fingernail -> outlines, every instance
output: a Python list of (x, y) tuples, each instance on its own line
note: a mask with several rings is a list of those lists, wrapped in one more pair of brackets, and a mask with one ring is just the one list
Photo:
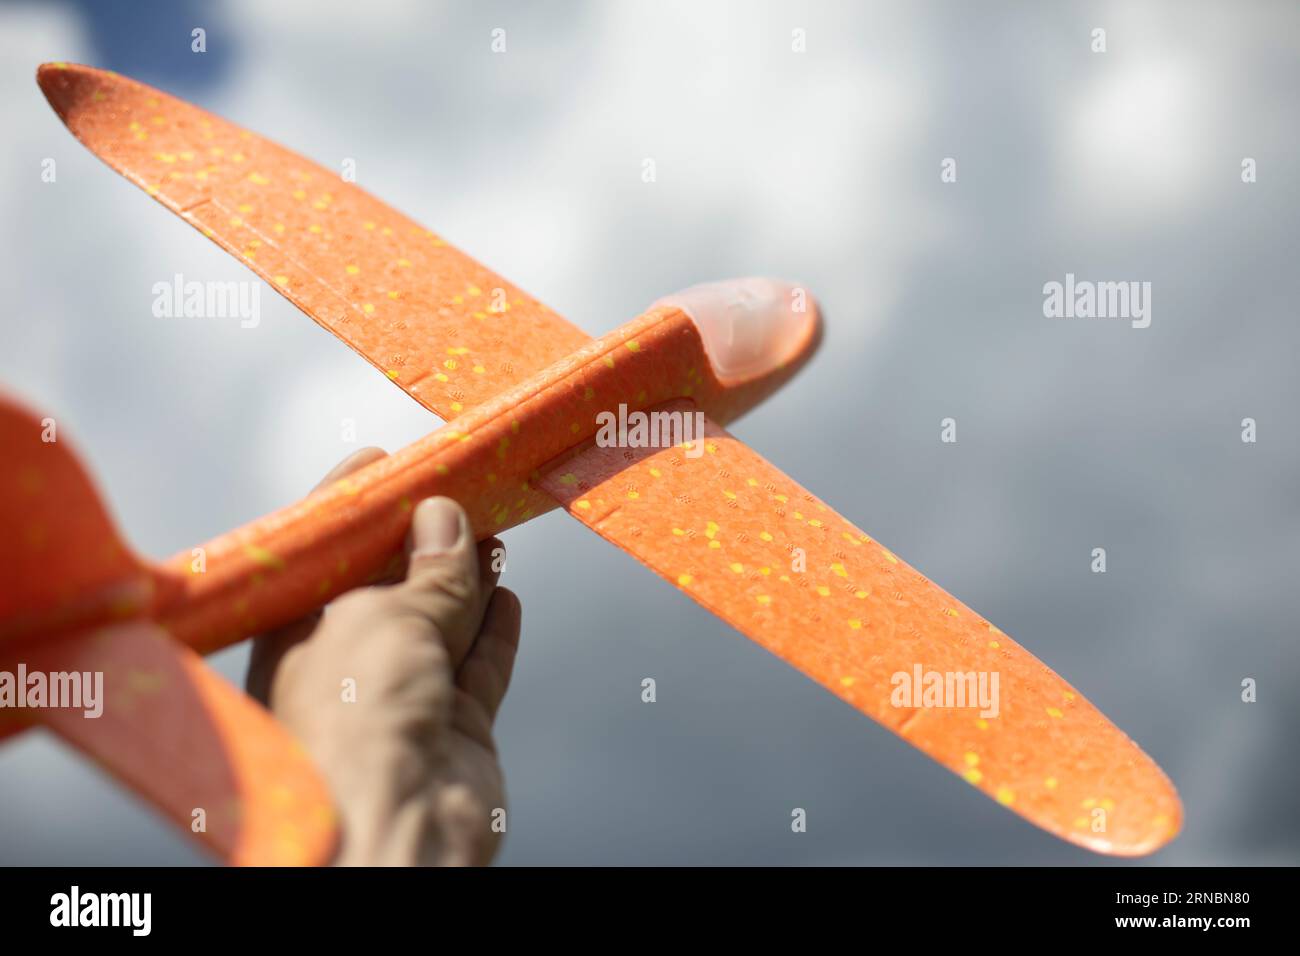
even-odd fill
[(416, 508), (412, 521), (413, 539), (413, 554), (435, 554), (447, 551), (457, 543), (461, 535), (461, 508), (449, 499), (443, 498), (432, 498), (422, 501)]

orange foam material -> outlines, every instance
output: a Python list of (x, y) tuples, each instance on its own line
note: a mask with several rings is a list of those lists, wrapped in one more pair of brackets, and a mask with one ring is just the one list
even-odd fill
[[(428, 407), (455, 422), (295, 504), (205, 544), (206, 568), (196, 573), (190, 550), (151, 570), (154, 588), (149, 614), (176, 640), (205, 653), (297, 617), (347, 589), (392, 571), (414, 502), (431, 494), (449, 495), (465, 506), (480, 539), (554, 508), (557, 501), (734, 626), (1026, 818), (1074, 842), (1107, 853), (1147, 853), (1176, 833), (1181, 814), (1173, 788), (1148, 757), (1048, 668), (793, 484), (774, 467), (718, 429), (783, 385), (815, 349), (820, 324), (813, 320), (788, 363), (752, 380), (724, 383), (713, 373), (696, 325), (678, 306), (658, 306), (598, 340), (590, 340), (495, 276), (369, 196), (257, 137), (130, 80), (82, 67), (43, 67), (39, 79), (51, 102), (87, 146), (274, 282), (302, 309), (351, 345)], [(1000, 668), (1002, 711), (985, 728), (967, 713), (886, 709), (888, 676), (918, 663), (928, 670)], [(713, 449), (696, 462), (675, 450), (589, 449), (601, 410), (656, 408), (681, 400), (709, 415)], [(419, 285), (397, 286), (408, 271), (413, 281), (436, 281), (439, 295), (403, 312)], [(805, 577), (780, 580), (796, 542), (808, 555)], [(492, 288), (506, 289), (511, 310), (503, 315), (477, 307)], [(1094, 809), (1111, 816), (1106, 834), (1091, 833)]]
[(393, 572), (414, 503), (433, 494), (451, 497), (465, 506), (478, 539), (497, 534), (555, 507), (556, 498), (536, 486), (540, 468), (597, 433), (596, 413), (624, 402), (641, 409), (689, 394), (724, 420), (738, 414), (794, 373), (795, 364), (747, 385), (725, 385), (712, 374), (694, 323), (676, 307), (652, 310), (464, 415), (452, 424), (296, 503), (204, 545), (207, 566), (197, 574), (191, 550), (181, 552), (159, 569), (157, 617), (179, 640), (205, 653), (297, 618), (343, 591)]
[[(92, 718), (80, 709), (0, 708), (0, 736), (43, 723), (96, 760), (223, 859), (236, 863), (284, 865), (324, 863), (333, 853), (336, 824), (326, 788), (298, 743), (260, 706), (205, 666), (199, 657), (142, 615), (151, 608), (153, 572), (126, 550), (64, 436), (31, 411), (0, 394), (0, 444), (7, 458), (0, 474), (0, 523), (9, 533), (0, 552), (0, 669), (16, 676), (22, 664), (28, 673), (103, 672), (102, 715)], [(205, 830), (193, 831), (195, 809), (202, 809)]]
[(0, 470), (0, 513), (4, 518), (4, 542), (0, 550), (0, 647), (23, 638), (96, 623), (144, 610), (151, 598), (152, 579), (148, 568), (123, 545), (88, 478), (68, 448), (68, 436), (56, 419), (39, 415), (0, 393), (0, 447), (4, 452), (4, 468)]
[[(720, 618), (1025, 819), (1065, 839), (1099, 852), (1132, 855), (1149, 853), (1172, 838), (1181, 824), (1181, 806), (1173, 786), (1155, 763), (1077, 691), (999, 629), (928, 580), (723, 429), (707, 421), (703, 454), (693, 459), (683, 447), (636, 449), (592, 446), (543, 476), (541, 483), (580, 521), (634, 556)], [(892, 700), (894, 674), (914, 675), (918, 664), (924, 673), (999, 673), (998, 716), (983, 718), (979, 707), (924, 707), (920, 698)], [(1098, 809), (1105, 813), (1105, 833), (1091, 829)], [(690, 403), (678, 402), (663, 410), (695, 411)], [(796, 569), (797, 548), (805, 555), (802, 571)]]
[(302, 747), (263, 708), (205, 665), (198, 655), (179, 644), (157, 625), (140, 619), (83, 632), (74, 637), (35, 646), (23, 657), (29, 672), (103, 672), (103, 715), (88, 719), (82, 709), (42, 709), (36, 718), (106, 768), (217, 856), (230, 864), (280, 866), (319, 865), (332, 859), (339, 827), (328, 791)]
[(195, 106), (113, 72), (69, 64), (43, 65), (37, 76), (46, 97), (73, 134), (106, 163), (219, 244), (325, 328), (334, 333), (425, 406), (447, 421), (573, 351), (590, 338), (522, 291), (340, 175)]

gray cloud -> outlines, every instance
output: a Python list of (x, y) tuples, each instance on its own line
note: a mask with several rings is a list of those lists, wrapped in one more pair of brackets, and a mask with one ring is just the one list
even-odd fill
[[(1156, 863), (1297, 863), (1300, 853), (1289, 737), (1300, 712), (1293, 595), (1300, 459), (1290, 422), (1297, 406), (1294, 109), (1300, 12), (1280, 5), (1094, 4), (1066, 8), (799, 4), (438, 6), (244, 3), (222, 10), (231, 68), (188, 95), (329, 165), (355, 157), (362, 185), (424, 221), (594, 333), (610, 330), (667, 290), (729, 274), (776, 273), (808, 282), (829, 314), (827, 346), (810, 370), (734, 429), (739, 436), (1061, 672), (1157, 758), (1182, 790), (1187, 829)], [(1008, 814), (718, 621), (562, 514), (509, 533), (509, 582), (525, 603), (524, 648), (498, 730), (513, 806), (503, 863), (1101, 863)], [(59, 412), (135, 546), (160, 557), (288, 503), (345, 453), (337, 419), (356, 416), (362, 442), (398, 447), (437, 423), (286, 303), (265, 297), (260, 328), (153, 318), (149, 286), (175, 273), (242, 279), (242, 268), (109, 172), (70, 138), (43, 102), (31, 77), (38, 59), (95, 59), (71, 7), (0, 9), (0, 85), (9, 133), (1, 150), (0, 381)], [(197, 862), (185, 842), (61, 745), (35, 733), (0, 750), (0, 862)], [(1065, 275), (1153, 282), (1153, 326), (1043, 318), (1041, 286)], [(247, 651), (233, 648), (214, 663), (237, 680)], [(1240, 704), (1239, 681), (1259, 678), (1260, 703)], [(487, 52), (492, 27), (508, 29), (509, 54)], [(1092, 27), (1108, 28), (1109, 53), (1087, 52)], [(39, 183), (39, 160), (58, 158), (58, 184)], [(1260, 182), (1239, 182), (1241, 157), (1258, 158)], [(1260, 421), (1257, 446), (1237, 439), (1244, 416)], [(809, 810), (808, 834), (789, 832), (792, 806)], [(944, 416), (958, 419), (958, 444), (937, 441)], [(808, 53), (788, 52), (793, 26), (808, 29)], [(130, 24), (112, 48), (130, 73)], [(1087, 567), (1094, 546), (1110, 553), (1105, 577)], [(957, 158), (958, 183), (939, 183), (939, 162)], [(639, 702), (644, 676), (657, 678), (659, 703)], [(642, 158), (656, 158), (659, 182), (640, 182)]]

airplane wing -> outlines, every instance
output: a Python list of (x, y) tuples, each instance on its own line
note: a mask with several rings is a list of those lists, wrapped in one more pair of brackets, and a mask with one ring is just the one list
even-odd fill
[[(575, 517), (681, 589), (695, 601), (866, 715), (883, 725), (1000, 803), (1047, 831), (1096, 851), (1121, 855), (1147, 854), (1176, 835), (1182, 818), (1176, 791), (1156, 764), (1076, 690), (1000, 630), (917, 572), (722, 428), (707, 422), (704, 454), (691, 458), (682, 447), (634, 449), (590, 446), (543, 474), (541, 482)], [(998, 675), (996, 707), (964, 706), (938, 692), (932, 674), (975, 699), (980, 675)], [(683, 401), (663, 409), (693, 410)], [(975, 682), (945, 676), (970, 674)]]
[[(1134, 855), (1150, 852), (1177, 834), (1182, 812), (1174, 789), (1152, 760), (1069, 685), (995, 627), (927, 580), (720, 428), (710, 425), (702, 458), (674, 449), (587, 448), (546, 473), (539, 485), (572, 513), (754, 640), (1031, 822), (1091, 850)], [(339, 176), (230, 123), (127, 78), (85, 67), (56, 64), (41, 67), (37, 77), (52, 106), (89, 149), (232, 253), (437, 415), (451, 420), (590, 342), (586, 335), (504, 280)], [(970, 706), (931, 706), (934, 674), (945, 692), (968, 687), (948, 674), (998, 680), (996, 713)]]
[(581, 347), (589, 337), (538, 301), (429, 231), (334, 172), (195, 106), (113, 72), (71, 64), (45, 64), (37, 78), (49, 102), (75, 136), (106, 163), (227, 250), (318, 323), (354, 349), (428, 409), (448, 421)]
[(141, 619), (96, 628), (67, 638), (33, 643), (21, 657), (28, 674), (63, 675), (103, 673), (102, 697), (94, 701), (101, 715), (87, 717), (84, 694), (81, 707), (29, 710), (29, 718), (53, 730), (141, 795), (226, 862), (239, 865), (316, 865), (329, 862), (335, 847), (337, 823), (328, 792), (301, 745), (261, 707), (205, 665), (195, 653), (172, 639), (161, 627)]

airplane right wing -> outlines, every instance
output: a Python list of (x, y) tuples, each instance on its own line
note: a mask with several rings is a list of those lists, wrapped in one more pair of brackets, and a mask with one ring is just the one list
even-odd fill
[[(707, 421), (703, 452), (694, 458), (685, 447), (633, 448), (590, 446), (544, 473), (540, 484), (582, 522), (645, 564), (723, 620), (1002, 804), (1043, 829), (1095, 851), (1120, 855), (1148, 854), (1176, 836), (1182, 820), (1178, 793), (1156, 763), (1068, 683), (984, 618), (949, 595), (721, 428)], [(693, 412), (691, 402), (676, 402), (655, 410)], [(978, 702), (981, 678), (987, 691), (992, 708)]]

